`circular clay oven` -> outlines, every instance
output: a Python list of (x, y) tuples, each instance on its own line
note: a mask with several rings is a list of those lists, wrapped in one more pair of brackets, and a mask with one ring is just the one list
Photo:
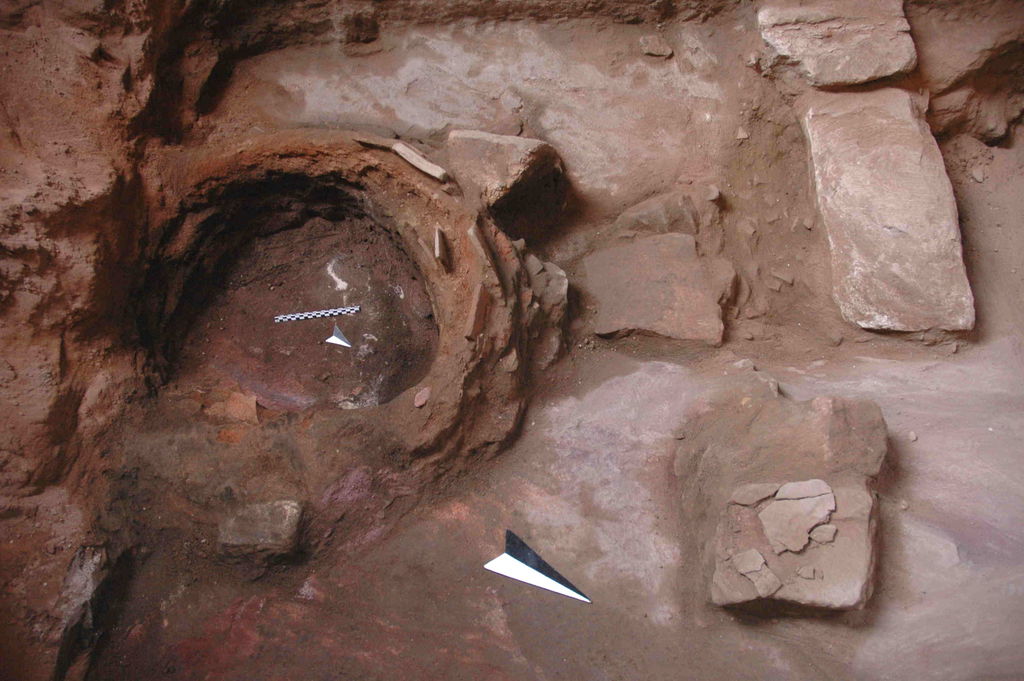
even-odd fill
[[(436, 350), (437, 328), (425, 281), (393, 227), (367, 213), (364, 207), (330, 177), (312, 178), (302, 175), (273, 175), (261, 182), (233, 184), (221, 194), (217, 211), (205, 217), (204, 231), (221, 234), (221, 246), (244, 240), (221, 258), (222, 265), (211, 271), (195, 270), (187, 287), (207, 292), (207, 299), (194, 309), (183, 309), (183, 315), (196, 317), (180, 350), (180, 372), (194, 374), (208, 367), (235, 380), (265, 407), (282, 411), (298, 411), (319, 405), (353, 408), (384, 404), (419, 382), (428, 371)], [(340, 308), (352, 313), (275, 322), (276, 317)]]
[[(161, 227), (141, 294), (140, 332), (155, 364), (165, 374), (210, 370), (229, 377), (271, 413), (302, 412), (320, 424), (349, 419), (368, 424), (412, 455), (462, 453), (499, 445), (514, 429), (522, 410), (521, 386), (529, 353), (529, 328), (540, 319), (518, 249), (494, 225), (447, 192), (452, 189), (421, 173), (392, 153), (342, 132), (294, 131), (185, 154), (174, 151), (154, 162), (160, 192), (152, 198), (153, 222)], [(274, 323), (274, 315), (359, 305), (357, 314)], [(326, 343), (335, 325), (352, 347)]]

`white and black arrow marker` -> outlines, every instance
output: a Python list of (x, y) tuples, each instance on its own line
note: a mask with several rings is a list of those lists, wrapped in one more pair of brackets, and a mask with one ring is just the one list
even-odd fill
[(332, 335), (325, 339), (325, 343), (339, 345), (345, 347), (351, 348), (352, 346), (351, 342), (347, 339), (339, 327), (335, 323)]
[(505, 552), (485, 565), (485, 569), (519, 581), (588, 603), (592, 602), (579, 589), (546, 562), (520, 538), (511, 531), (506, 530), (505, 539)]

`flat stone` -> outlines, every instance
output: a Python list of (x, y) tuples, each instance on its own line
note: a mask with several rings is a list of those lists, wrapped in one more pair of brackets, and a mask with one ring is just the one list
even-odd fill
[[(723, 328), (721, 307), (732, 294), (735, 273), (731, 265), (721, 258), (698, 258), (693, 236), (684, 234), (666, 234), (639, 238), (592, 254), (584, 259), (587, 289), (598, 305), (593, 330), (599, 335), (619, 335), (637, 331), (683, 340), (698, 340), (717, 347), (722, 342)], [(622, 267), (623, 262), (631, 262), (631, 267)]]
[(245, 558), (261, 564), (267, 564), (292, 555), (297, 551), (302, 508), (299, 502), (292, 500), (279, 500), (271, 502), (251, 504), (242, 507), (219, 523), (218, 542), (222, 556), (234, 559)]
[(758, 571), (765, 565), (765, 560), (761, 553), (755, 549), (749, 549), (732, 556), (732, 565), (742, 574), (746, 574)]
[(820, 525), (812, 529), (809, 536), (815, 542), (819, 544), (831, 543), (835, 539), (838, 529), (835, 525), (829, 524)]
[(699, 217), (693, 201), (687, 193), (682, 191), (672, 191), (649, 198), (623, 211), (616, 220), (614, 226), (619, 233), (628, 230), (662, 233), (670, 231), (697, 234)]
[(814, 580), (821, 578), (821, 572), (819, 568), (811, 566), (802, 566), (797, 569), (796, 574), (803, 579)]
[(640, 44), (642, 52), (646, 55), (667, 58), (673, 56), (673, 51), (671, 47), (660, 35), (654, 34), (640, 37)]
[(775, 573), (765, 565), (759, 570), (743, 575), (752, 581), (759, 597), (764, 598), (771, 596), (781, 589), (783, 585), (781, 581)]
[(904, 331), (931, 329), (962, 330), (974, 327), (974, 304), (963, 261), (957, 210), (951, 186), (939, 150), (911, 96), (905, 91), (889, 88), (871, 92), (814, 94), (810, 97), (802, 121), (810, 146), (818, 205), (829, 236), (834, 297), (844, 318), (864, 328)]
[(776, 499), (800, 499), (818, 496), (831, 493), (832, 489), (825, 481), (818, 479), (812, 479), (804, 481), (786, 483), (779, 488), (775, 495)]
[(786, 551), (798, 552), (804, 549), (810, 540), (809, 535), (810, 530), (817, 525), (827, 521), (836, 507), (834, 494), (830, 494), (800, 499), (773, 501), (758, 513), (766, 536), (776, 554), (780, 554)]
[(746, 506), (754, 505), (763, 500), (776, 494), (779, 487), (778, 483), (751, 483), (739, 487), (734, 490), (730, 498), (730, 502), (741, 505)]
[(427, 404), (431, 394), (431, 388), (428, 386), (419, 390), (414, 397), (414, 406), (417, 408), (421, 408)]
[(758, 11), (758, 22), (763, 40), (787, 63), (794, 63), (810, 83), (819, 86), (858, 84), (911, 71), (916, 67), (917, 56), (909, 25), (903, 13), (902, 0), (831, 0), (800, 4), (793, 0), (776, 0), (766, 4)]

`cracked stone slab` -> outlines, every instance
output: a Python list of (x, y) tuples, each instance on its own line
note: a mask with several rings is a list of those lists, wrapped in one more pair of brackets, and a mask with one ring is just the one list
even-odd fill
[(818, 207), (827, 230), (832, 264), (833, 295), (844, 318), (868, 330), (920, 331), (929, 329), (964, 330), (974, 327), (974, 303), (963, 260), (956, 203), (939, 149), (922, 116), (921, 107), (906, 91), (890, 88), (869, 92), (841, 93), (814, 93), (805, 98), (804, 130), (809, 142)]
[(700, 401), (684, 425), (688, 435), (679, 446), (675, 469), (683, 481), (683, 505), (698, 520), (697, 531), (709, 581), (710, 600), (719, 606), (746, 607), (757, 614), (799, 614), (811, 609), (849, 610), (864, 607), (873, 591), (876, 559), (877, 499), (870, 486), (887, 453), (886, 426), (880, 410), (871, 401), (822, 396), (799, 403), (748, 377), (728, 381)]
[(810, 541), (809, 533), (816, 526), (827, 521), (836, 507), (834, 494), (830, 493), (808, 498), (776, 500), (769, 503), (758, 515), (767, 538), (776, 554), (786, 551), (798, 552), (803, 550)]
[(857, 84), (912, 71), (918, 62), (909, 24), (903, 13), (902, 0), (832, 0), (798, 4), (792, 1), (777, 0), (766, 4), (757, 12), (758, 23), (762, 38), (784, 62), (794, 64), (810, 83), (817, 86), (832, 86)]

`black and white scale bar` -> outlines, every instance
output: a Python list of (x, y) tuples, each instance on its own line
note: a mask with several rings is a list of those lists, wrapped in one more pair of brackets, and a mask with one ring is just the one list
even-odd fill
[(329, 317), (333, 317), (345, 315), (351, 315), (360, 311), (360, 306), (357, 305), (313, 311), (278, 315), (274, 317), (274, 323)]
[(521, 539), (510, 530), (506, 530), (505, 539), (505, 552), (485, 565), (485, 569), (562, 595), (589, 603), (592, 601), (568, 580), (546, 562)]

